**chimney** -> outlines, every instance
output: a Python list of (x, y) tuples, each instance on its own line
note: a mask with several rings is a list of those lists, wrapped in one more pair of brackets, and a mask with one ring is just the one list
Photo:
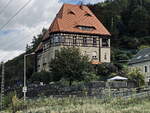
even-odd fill
[(81, 10), (83, 10), (83, 2), (81, 2), (80, 7)]

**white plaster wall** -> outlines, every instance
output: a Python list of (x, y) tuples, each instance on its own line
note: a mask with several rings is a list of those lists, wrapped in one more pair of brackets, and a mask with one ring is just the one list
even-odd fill
[[(111, 56), (110, 52), (110, 48), (100, 48), (100, 61), (103, 62), (109, 63), (111, 60), (110, 61)], [(105, 53), (106, 55), (106, 60), (105, 57)]]
[(87, 55), (88, 56), (90, 61), (92, 60), (93, 53), (96, 53), (97, 59), (99, 62), (99, 48), (93, 47), (79, 47), (80, 50), (83, 55)]

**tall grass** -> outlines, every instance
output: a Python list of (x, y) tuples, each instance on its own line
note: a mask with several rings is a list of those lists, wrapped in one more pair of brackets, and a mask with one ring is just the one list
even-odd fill
[[(72, 97), (61, 98), (47, 97), (49, 98), (43, 97), (36, 99), (30, 99), (24, 103), (22, 103), (24, 107), (19, 106), (21, 107), (18, 109), (14, 111), (17, 113), (150, 113), (150, 98), (138, 99), (134, 98), (130, 98), (126, 100), (122, 98), (116, 98), (114, 99), (110, 98), (106, 100), (107, 99), (102, 99), (86, 97), (79, 98), (81, 97), (70, 96)], [(3, 113), (12, 113), (12, 109), (11, 106), (8, 110)], [(17, 107), (19, 107), (18, 105)]]

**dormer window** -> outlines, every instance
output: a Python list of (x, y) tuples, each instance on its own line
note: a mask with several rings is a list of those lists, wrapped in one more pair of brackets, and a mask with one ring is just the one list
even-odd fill
[(143, 57), (148, 57), (150, 55), (147, 54)]
[(139, 59), (143, 56), (138, 56), (137, 59)]
[(88, 31), (96, 30), (95, 29), (95, 27), (91, 26), (75, 26), (81, 30)]
[(86, 13), (85, 16), (90, 16), (91, 18), (92, 15), (88, 13)]
[(69, 14), (75, 15), (75, 13), (74, 12), (70, 10), (68, 13)]

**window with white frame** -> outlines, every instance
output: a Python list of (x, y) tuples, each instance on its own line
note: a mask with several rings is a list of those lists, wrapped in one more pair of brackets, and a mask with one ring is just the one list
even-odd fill
[(94, 36), (93, 41), (93, 46), (96, 46), (97, 44), (97, 40)]
[(76, 45), (77, 43), (77, 37), (75, 36), (73, 36), (73, 44)]
[(102, 38), (102, 47), (109, 47), (109, 39), (105, 38)]
[(148, 71), (148, 67), (146, 66), (144, 66), (144, 72), (147, 73)]
[(58, 43), (59, 42), (59, 38), (60, 37), (56, 36), (54, 38), (54, 43)]
[(104, 54), (104, 59), (107, 60), (107, 53)]
[(86, 46), (87, 44), (87, 37), (83, 37), (83, 45)]
[(62, 36), (58, 38), (61, 38), (58, 40), (62, 43), (65, 43), (65, 38), (66, 37)]

